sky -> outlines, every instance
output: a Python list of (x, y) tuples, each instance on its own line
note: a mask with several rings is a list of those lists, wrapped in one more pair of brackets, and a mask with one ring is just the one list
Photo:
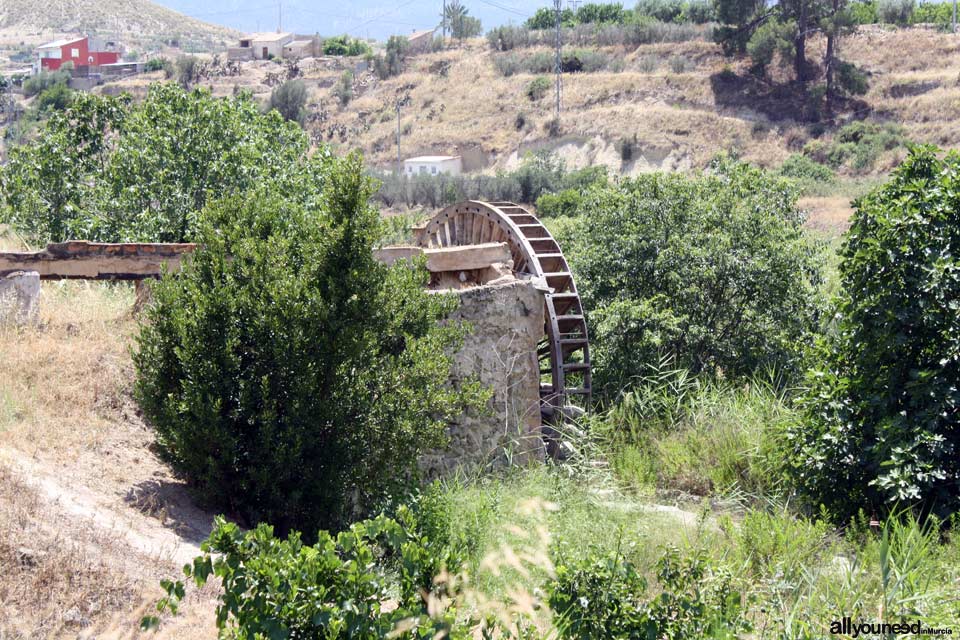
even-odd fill
[[(159, 4), (205, 21), (224, 25), (242, 31), (276, 31), (282, 13), (282, 30), (300, 33), (328, 35), (347, 33), (354, 36), (382, 40), (391, 35), (410, 33), (415, 30), (432, 28), (439, 24), (443, 0), (346, 0), (342, 2), (295, 0), (153, 0)], [(485, 29), (509, 23), (520, 24), (542, 6), (552, 5), (552, 0), (462, 0), (470, 15), (480, 18)], [(562, 0), (566, 7), (569, 0)]]

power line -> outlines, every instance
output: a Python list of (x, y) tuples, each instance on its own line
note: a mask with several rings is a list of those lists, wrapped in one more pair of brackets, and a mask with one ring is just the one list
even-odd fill
[(559, 123), (561, 104), (562, 66), (561, 43), (561, 0), (554, 0), (554, 6), (556, 14), (555, 20), (556, 24), (555, 63), (556, 85), (556, 112), (555, 117)]
[(347, 30), (347, 32), (354, 31), (362, 27), (379, 21), (383, 18), (394, 13), (416, 1), (417, 0), (407, 0), (394, 8), (365, 21)]
[(515, 8), (503, 5), (496, 2), (492, 0), (478, 0), (482, 3), (487, 5), (501, 10), (510, 13), (517, 15), (521, 17), (527, 18), (531, 17), (531, 14), (522, 11)]

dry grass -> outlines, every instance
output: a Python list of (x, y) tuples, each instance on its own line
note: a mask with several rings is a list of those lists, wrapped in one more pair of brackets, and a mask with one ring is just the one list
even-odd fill
[[(210, 529), (212, 516), (193, 505), (183, 485), (151, 452), (152, 434), (142, 422), (129, 394), (133, 373), (129, 352), (137, 326), (130, 313), (134, 297), (131, 285), (87, 282), (43, 282), (38, 325), (25, 327), (0, 327), (0, 638), (95, 637), (132, 637), (138, 634), (138, 620), (161, 594), (157, 580), (178, 575), (179, 567), (198, 553), (197, 543)], [(166, 626), (165, 635), (186, 632), (186, 637), (213, 637), (213, 587), (190, 597), (197, 602), (189, 615)], [(20, 249), (23, 243), (0, 232), (0, 249)]]
[(829, 197), (812, 197), (802, 198), (798, 203), (800, 208), (808, 211), (809, 215), (805, 226), (814, 230), (824, 232), (832, 236), (838, 236), (849, 228), (853, 211), (849, 197), (841, 196), (833, 196)]
[[(554, 147), (570, 166), (605, 164), (616, 172), (631, 173), (656, 169), (675, 170), (702, 167), (720, 151), (734, 151), (748, 161), (775, 168), (810, 137), (804, 123), (770, 119), (797, 108), (767, 102), (762, 110), (747, 97), (717, 94), (717, 77), (727, 68), (745, 78), (749, 61), (724, 59), (718, 46), (706, 41), (642, 45), (631, 50), (615, 47), (602, 48), (605, 55), (623, 57), (623, 72), (564, 74), (561, 136), (550, 138), (543, 125), (554, 116), (552, 94), (531, 102), (524, 90), (534, 75), (523, 73), (504, 78), (495, 70), (491, 51), (484, 40), (473, 40), (458, 48), (413, 57), (402, 75), (382, 81), (368, 72), (356, 75), (353, 100), (342, 108), (332, 90), (340, 75), (357, 61), (343, 60), (306, 61), (301, 66), (312, 97), (309, 109), (315, 116), (307, 126), (316, 139), (346, 150), (360, 148), (372, 164), (391, 168), (396, 156), (396, 122), (394, 106), (397, 97), (410, 98), (401, 113), (402, 155), (459, 153), (491, 170), (513, 168), (528, 150)], [(843, 57), (870, 71), (870, 91), (863, 98), (868, 107), (856, 116), (901, 122), (910, 139), (952, 147), (960, 146), (960, 50), (960, 42), (948, 35), (924, 28), (892, 30), (866, 26), (840, 43)], [(235, 84), (265, 100), (271, 88), (264, 84), (267, 72), (281, 69), (271, 62), (246, 63), (241, 78), (216, 78), (206, 82), (218, 96), (232, 94)], [(616, 150), (617, 142), (636, 137), (637, 157), (622, 163)], [(875, 173), (886, 173), (903, 153), (889, 153), (875, 166)], [(142, 79), (119, 82), (109, 90), (145, 90)], [(810, 58), (816, 61), (823, 51), (823, 38), (812, 38), (809, 44)], [(671, 59), (684, 59), (687, 67), (681, 74), (671, 71)], [(449, 64), (447, 76), (437, 73), (439, 63)], [(523, 113), (527, 124), (517, 130), (517, 115)]]

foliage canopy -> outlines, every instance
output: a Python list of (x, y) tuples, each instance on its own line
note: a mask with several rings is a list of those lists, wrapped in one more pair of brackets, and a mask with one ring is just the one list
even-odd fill
[(808, 374), (807, 417), (793, 432), (793, 473), (800, 489), (814, 505), (823, 504), (841, 521), (862, 509), (879, 514), (898, 504), (915, 504), (945, 515), (960, 508), (960, 422), (957, 415), (960, 404), (960, 314), (960, 156), (953, 152), (941, 160), (933, 147), (915, 148), (886, 185), (860, 200), (841, 255), (842, 290), (836, 302), (836, 331), (818, 345), (817, 364)]
[(796, 208), (796, 190), (789, 182), (748, 165), (721, 158), (710, 171), (692, 179), (676, 174), (653, 174), (586, 191), (576, 224), (565, 230), (565, 247), (571, 247), (571, 264), (576, 273), (594, 337), (595, 386), (611, 397), (666, 356), (694, 372), (719, 370), (734, 378), (767, 368), (788, 374), (798, 366), (804, 340), (814, 325), (815, 309), (813, 289), (820, 277), (814, 252), (801, 227), (804, 217)]
[(277, 111), (261, 114), (258, 104), (247, 95), (217, 100), (204, 90), (187, 91), (174, 84), (152, 85), (144, 101), (134, 104), (129, 98), (79, 94), (63, 112), (55, 112), (43, 126), (35, 142), (12, 149), (8, 164), (0, 168), (0, 219), (38, 242), (77, 238), (113, 242), (122, 241), (173, 242), (194, 240), (197, 214), (207, 202), (225, 196), (243, 193), (255, 186), (269, 184), (289, 192), (312, 180), (313, 165), (305, 161), (310, 142), (297, 124), (286, 122)]
[(401, 263), (389, 269), (374, 258), (372, 249), (380, 234), (379, 213), (366, 203), (372, 189), (358, 156), (340, 161), (322, 153), (309, 161), (313, 181), (281, 198), (270, 186), (206, 207), (196, 237), (202, 246), (175, 277), (166, 277), (157, 286), (138, 340), (136, 397), (155, 429), (162, 456), (191, 480), (203, 498), (241, 514), (250, 524), (265, 520), (285, 531), (296, 528), (310, 536), (320, 527), (338, 529), (404, 486), (422, 450), (444, 444), (444, 426), (467, 405), (479, 403), (483, 395), (475, 384), (464, 382), (456, 389), (447, 387), (450, 362), (446, 354), (460, 342), (462, 332), (457, 324), (439, 325), (456, 301), (426, 292), (426, 271)]

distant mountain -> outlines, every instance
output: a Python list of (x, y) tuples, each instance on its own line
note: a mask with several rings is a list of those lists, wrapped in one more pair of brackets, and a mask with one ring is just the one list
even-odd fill
[(237, 33), (230, 28), (205, 22), (182, 14), (146, 0), (48, 0), (42, 3), (31, 0), (0, 0), (0, 28), (8, 38), (12, 35), (21, 35), (25, 38), (48, 33), (83, 33), (145, 46), (176, 40), (186, 48), (208, 48), (222, 45), (234, 39)]

